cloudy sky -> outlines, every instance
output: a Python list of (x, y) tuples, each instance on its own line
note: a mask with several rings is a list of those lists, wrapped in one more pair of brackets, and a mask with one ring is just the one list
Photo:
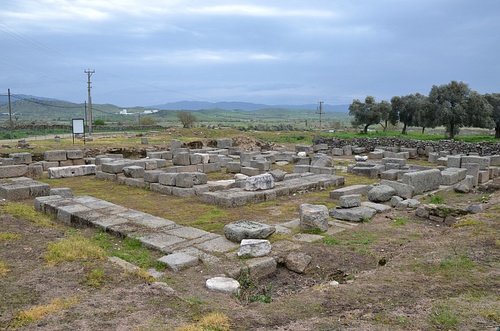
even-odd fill
[(61, 99), (80, 103), (86, 100), (87, 76), (84, 69), (96, 70), (91, 77), (93, 103), (111, 103), (122, 106), (149, 105), (185, 100), (206, 101), (241, 101), (272, 104), (303, 104), (323, 101), (328, 104), (345, 104), (372, 94), (378, 101), (417, 92), (427, 95), (432, 85), (448, 84), (451, 80), (463, 81), (480, 93), (500, 92), (500, 0), (490, 0), (210, 0), (3, 0), (0, 16), (0, 93), (28, 94)]

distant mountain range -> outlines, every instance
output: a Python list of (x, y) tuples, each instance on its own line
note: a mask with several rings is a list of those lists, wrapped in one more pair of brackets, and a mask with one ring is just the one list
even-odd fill
[[(317, 111), (319, 108), (319, 104), (285, 105), (287, 104), (277, 105), (260, 104), (245, 102), (213, 102), (191, 101), (179, 101), (177, 102), (172, 102), (156, 105), (141, 107), (147, 109), (172, 110), (186, 110), (193, 111), (213, 109), (232, 110), (254, 111), (264, 109), (278, 109), (301, 110), (312, 110)], [(22, 94), (13, 94), (11, 97), (11, 103), (21, 100), (30, 99), (41, 101), (63, 102), (63, 103), (71, 104), (71, 102), (56, 99)], [(324, 112), (348, 112), (349, 105), (335, 105), (323, 104), (322, 108)], [(0, 104), (8, 104), (8, 96), (4, 94), (0, 94)], [(112, 105), (107, 106), (114, 106), (117, 108), (138, 108), (136, 107), (124, 107)]]
[[(162, 110), (193, 110), (191, 111), (199, 110), (212, 109), (235, 110), (252, 111), (264, 109), (274, 109), (278, 108), (282, 109), (299, 110), (319, 110), (319, 104), (288, 105), (274, 105), (260, 104), (245, 102), (214, 102), (186, 101), (180, 101), (178, 102), (174, 102), (150, 106), (149, 107)], [(348, 112), (349, 105), (335, 105), (323, 104), (322, 109), (325, 112)]]

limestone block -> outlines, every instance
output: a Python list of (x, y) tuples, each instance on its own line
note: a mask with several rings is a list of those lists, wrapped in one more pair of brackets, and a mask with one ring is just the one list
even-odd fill
[(116, 159), (111, 162), (102, 163), (101, 166), (101, 171), (114, 174), (117, 174), (122, 172), (124, 167), (131, 166), (135, 165), (133, 160), (123, 159)]
[(67, 150), (66, 153), (67, 159), (83, 159), (84, 155), (82, 150)]
[(474, 156), (469, 156), (471, 155), (467, 156), (462, 156), (462, 163), (475, 163), (479, 164), (479, 169), (482, 170), (487, 170), (490, 165), (490, 158), (486, 157)]
[(273, 177), (276, 182), (279, 182), (284, 180), (287, 173), (286, 172), (279, 169), (275, 169), (275, 170), (270, 171), (270, 173)]
[(175, 186), (176, 184), (176, 178), (178, 174), (176, 173), (161, 173), (159, 174), (158, 175), (158, 183), (168, 186)]
[(241, 172), (241, 167), (242, 169), (240, 162), (228, 162), (226, 166), (227, 172), (232, 173), (237, 173)]
[(332, 151), (332, 155), (336, 156), (340, 156), (344, 155), (344, 150), (341, 148), (333, 148)]
[(465, 178), (467, 171), (467, 169), (455, 168), (450, 168), (452, 167), (448, 168), (447, 168), (441, 172), (442, 177), (441, 178), (441, 185), (452, 185), (457, 183)]
[(246, 261), (246, 266), (242, 269), (247, 271), (251, 278), (257, 279), (262, 278), (269, 275), (276, 271), (277, 267), (277, 262), (274, 258), (270, 257), (261, 257), (252, 259)]
[(244, 220), (233, 222), (225, 225), (223, 230), (225, 235), (228, 240), (239, 243), (244, 239), (266, 239), (276, 231), (276, 227), (254, 221)]
[(240, 257), (260, 257), (268, 255), (271, 251), (271, 245), (269, 241), (264, 239), (244, 239), (241, 241), (240, 248), (237, 254)]
[(33, 163), (28, 165), (27, 171), (25, 176), (33, 179), (37, 179), (42, 178), (43, 172), (43, 167), (41, 163)]
[(352, 146), (348, 145), (344, 146), (343, 145), (343, 149), (344, 155), (348, 156), (352, 155)]
[(370, 185), (362, 185), (358, 184), (356, 185), (352, 185), (337, 189), (330, 192), (330, 198), (335, 199), (339, 199), (341, 196), (351, 194), (360, 194), (362, 195), (367, 193), (371, 187)]
[(73, 160), (64, 160), (62, 161), (58, 161), (58, 166), (60, 167), (64, 167), (73, 166), (74, 164), (73, 165)]
[(62, 161), (67, 160), (67, 155), (65, 150), (52, 150), (50, 151), (46, 151), (44, 154), (44, 160), (49, 161)]
[(314, 152), (323, 151), (329, 150), (328, 149), (328, 144), (323, 143), (321, 144), (317, 144), (313, 145), (312, 149), (313, 149)]
[(301, 229), (306, 231), (309, 230), (318, 229), (322, 231), (327, 231), (328, 229), (329, 214), (326, 206), (322, 205), (302, 204), (299, 208), (300, 221)]
[(500, 166), (500, 155), (491, 155), (493, 156), (489, 156), (490, 160), (490, 166)]
[(71, 188), (50, 188), (49, 195), (56, 195), (60, 196), (64, 198), (71, 198), (74, 196)]
[(232, 147), (233, 142), (231, 138), (220, 138), (222, 139), (217, 139), (217, 148), (222, 149), (226, 149)]
[(298, 173), (298, 174), (310, 172), (310, 166), (308, 165), (295, 165), (294, 168), (294, 173)]
[(224, 277), (216, 277), (208, 279), (207, 279), (206, 283), (206, 287), (210, 290), (229, 294), (235, 294), (239, 293), (240, 283), (236, 280), (232, 278)]
[(414, 194), (419, 194), (437, 189), (438, 189), (441, 182), (441, 172), (437, 169), (430, 169), (432, 170), (427, 170), (405, 173), (402, 178), (403, 183), (414, 187)]
[(384, 153), (386, 152), (379, 150), (375, 150), (373, 151), (368, 153), (369, 160), (370, 159), (383, 159), (385, 154)]
[(461, 168), (461, 162), (462, 156), (460, 155), (451, 155), (447, 157), (447, 161), (446, 166), (449, 168)]
[(52, 179), (55, 178), (65, 178), (90, 175), (95, 175), (97, 171), (96, 165), (83, 165), (81, 166), (71, 166), (65, 167), (49, 168), (48, 173), (48, 178)]
[(32, 154), (28, 152), (22, 152), (20, 153), (13, 153), (9, 154), (9, 158), (13, 159), (15, 164), (17, 165), (22, 164), (28, 165), (28, 164), (32, 163)]
[(256, 168), (261, 172), (269, 171), (271, 168), (271, 162), (270, 162), (266, 160), (256, 159), (257, 160), (252, 160), (250, 163), (250, 167), (255, 168)]
[(479, 164), (475, 163), (465, 163), (463, 161), (461, 167), (467, 169), (466, 176), (469, 175), (473, 177), (473, 187), (477, 187), (479, 182)]
[(310, 163), (311, 159), (309, 157), (297, 155), (298, 156), (293, 156), (292, 161), (295, 165), (310, 165)]
[(0, 178), (8, 178), (25, 176), (28, 170), (28, 166), (26, 165), (7, 165), (3, 166), (0, 166)]
[(198, 257), (192, 256), (182, 252), (179, 252), (161, 257), (158, 261), (166, 264), (173, 272), (177, 272), (192, 266), (196, 266), (199, 262)]
[(375, 209), (367, 207), (361, 206), (360, 207), (348, 208), (338, 208), (330, 209), (329, 213), (331, 217), (337, 219), (355, 222), (360, 222), (368, 220), (372, 218), (377, 212)]
[(249, 191), (266, 190), (274, 188), (275, 184), (274, 179), (272, 175), (268, 173), (265, 173), (267, 174), (263, 174), (249, 177), (245, 180), (245, 185), (244, 190)]
[(5, 165), (15, 165), (14, 159), (10, 158), (0, 158), (0, 165), (4, 166)]
[(362, 207), (367, 207), (375, 210), (377, 214), (378, 213), (382, 213), (392, 209), (391, 208), (391, 207), (387, 205), (379, 203), (376, 203), (368, 201), (363, 201), (361, 204)]
[(361, 205), (361, 194), (351, 194), (347, 195), (344, 195), (340, 197), (339, 198), (339, 203), (341, 208), (346, 208), (357, 207)]
[(123, 172), (126, 177), (133, 178), (144, 178), (144, 175), (145, 171), (143, 167), (139, 166), (128, 166), (123, 168)]
[(388, 163), (397, 164), (399, 167), (400, 168), (406, 165), (406, 159), (398, 158), (384, 158), (381, 160), (381, 164), (385, 164), (384, 165)]
[(181, 153), (174, 154), (173, 157), (172, 161), (174, 165), (179, 166), (186, 166), (190, 165), (190, 154), (186, 152), (179, 152)]
[(161, 171), (162, 170), (145, 170), (144, 173), (144, 181), (150, 183), (158, 183), (159, 181), (159, 175), (165, 172)]
[(311, 162), (311, 166), (320, 167), (332, 167), (333, 165), (333, 159), (329, 156), (325, 154), (320, 154), (312, 158)]
[(396, 195), (404, 199), (408, 199), (413, 197), (414, 193), (414, 187), (410, 185), (395, 181), (389, 180), (381, 180), (380, 184), (383, 185), (389, 186), (396, 190)]

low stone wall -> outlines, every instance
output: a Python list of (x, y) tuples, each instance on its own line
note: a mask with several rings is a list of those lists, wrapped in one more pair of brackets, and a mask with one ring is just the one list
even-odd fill
[(377, 147), (384, 146), (388, 147), (411, 148), (417, 149), (419, 155), (424, 155), (427, 147), (432, 147), (433, 152), (448, 151), (452, 154), (465, 154), (476, 153), (483, 156), (490, 155), (500, 154), (500, 143), (483, 142), (479, 143), (469, 143), (451, 140), (429, 141), (406, 139), (393, 137), (371, 138), (355, 138), (351, 140), (332, 138), (316, 137), (312, 140), (314, 144), (327, 144), (329, 148), (341, 148), (348, 145), (364, 147), (368, 153), (372, 151)]

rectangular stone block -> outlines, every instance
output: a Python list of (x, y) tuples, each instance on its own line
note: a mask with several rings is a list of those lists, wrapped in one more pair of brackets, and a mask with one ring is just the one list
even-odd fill
[(356, 185), (352, 185), (337, 189), (330, 192), (330, 198), (335, 199), (339, 199), (340, 196), (351, 194), (360, 194), (365, 195), (371, 189), (371, 185), (362, 185), (358, 184)]
[(162, 170), (147, 170), (145, 171), (144, 172), (144, 181), (150, 183), (158, 183), (159, 181), (159, 175), (165, 172), (161, 171)]
[(489, 176), (489, 171), (487, 170), (480, 170), (479, 173), (478, 180), (479, 184), (481, 184), (485, 183), (490, 179)]
[(493, 156), (489, 156), (490, 160), (490, 165), (493, 166), (500, 166), (500, 155), (491, 155)]
[(333, 148), (332, 151), (332, 155), (336, 156), (340, 156), (344, 155), (344, 150), (341, 148)]
[(462, 156), (460, 155), (450, 155), (449, 157), (448, 155), (446, 166), (450, 168), (461, 168), (461, 164)]
[(162, 174), (158, 174), (158, 182), (163, 185), (170, 186), (175, 186), (176, 184), (176, 178), (178, 174), (176, 173), (160, 173)]
[(0, 158), (0, 165), (15, 165), (14, 159), (10, 158)]
[(142, 179), (144, 178), (127, 178), (129, 177), (125, 178), (125, 185), (138, 188), (145, 189), (149, 187), (149, 183), (147, 183)]
[(150, 186), (150, 190), (157, 193), (165, 195), (172, 195), (172, 192), (173, 186), (168, 186), (157, 183), (151, 183)]
[(479, 164), (479, 169), (482, 170), (487, 170), (487, 169), (490, 165), (490, 158), (486, 157), (474, 156), (462, 156), (462, 163), (475, 163)]
[(173, 157), (172, 161), (175, 166), (186, 166), (190, 165), (190, 154), (187, 152), (179, 152), (181, 153), (174, 154)]
[(52, 150), (50, 151), (46, 151), (44, 154), (44, 160), (49, 161), (62, 161), (67, 160), (66, 150)]
[(385, 152), (380, 150), (374, 150), (368, 154), (368, 158), (373, 160), (376, 159), (383, 159), (385, 155)]
[(428, 170), (412, 172), (404, 174), (402, 178), (403, 183), (414, 187), (414, 194), (419, 194), (430, 191), (438, 189), (441, 182), (441, 172), (437, 169), (431, 169), (433, 170)]
[(28, 166), (23, 164), (18, 164), (20, 165), (10, 165), (0, 166), (0, 178), (5, 178), (20, 177), (25, 176), (28, 170)]
[(442, 177), (441, 184), (442, 185), (452, 185), (457, 183), (464, 179), (467, 173), (467, 169), (457, 168), (447, 168), (441, 172)]
[(395, 189), (397, 193), (397, 197), (398, 196), (404, 199), (410, 199), (412, 198), (414, 194), (414, 190), (413, 186), (399, 182), (390, 180), (381, 180), (381, 185), (386, 185), (391, 187)]
[(399, 167), (400, 168), (406, 165), (406, 159), (400, 158), (388, 158), (384, 157), (381, 161), (381, 164), (385, 164), (384, 165), (388, 163), (397, 164)]
[(293, 173), (300, 173), (298, 174), (310, 172), (310, 166), (308, 165), (296, 165), (295, 164)]
[(310, 158), (308, 157), (304, 157), (294, 156), (292, 162), (297, 165), (310, 165)]
[(101, 166), (101, 171), (109, 173), (116, 174), (123, 172), (123, 168), (128, 166), (132, 166), (135, 165), (135, 161), (126, 159), (119, 159), (111, 162), (102, 163)]
[(32, 163), (32, 154), (28, 152), (22, 152), (20, 153), (13, 153), (9, 154), (9, 158), (13, 159), (15, 165), (16, 164), (24, 164), (28, 165), (28, 164)]
[(227, 170), (227, 172), (232, 173), (240, 173), (241, 171), (241, 163), (239, 162), (228, 162), (226, 166)]
[(84, 155), (82, 150), (67, 150), (66, 153), (67, 159), (83, 159)]
[(462, 168), (464, 168), (467, 170), (466, 175), (472, 176), (473, 178), (473, 187), (477, 187), (479, 183), (479, 164), (475, 163), (463, 163), (462, 161)]
[(92, 175), (96, 174), (97, 169), (95, 165), (84, 165), (80, 166), (71, 166), (65, 167), (49, 168), (48, 172), (48, 176), (50, 179), (59, 178), (64, 178), (81, 176)]
[(217, 139), (217, 148), (221, 149), (225, 149), (233, 147), (232, 146), (233, 142), (231, 138), (220, 138), (222, 139)]

